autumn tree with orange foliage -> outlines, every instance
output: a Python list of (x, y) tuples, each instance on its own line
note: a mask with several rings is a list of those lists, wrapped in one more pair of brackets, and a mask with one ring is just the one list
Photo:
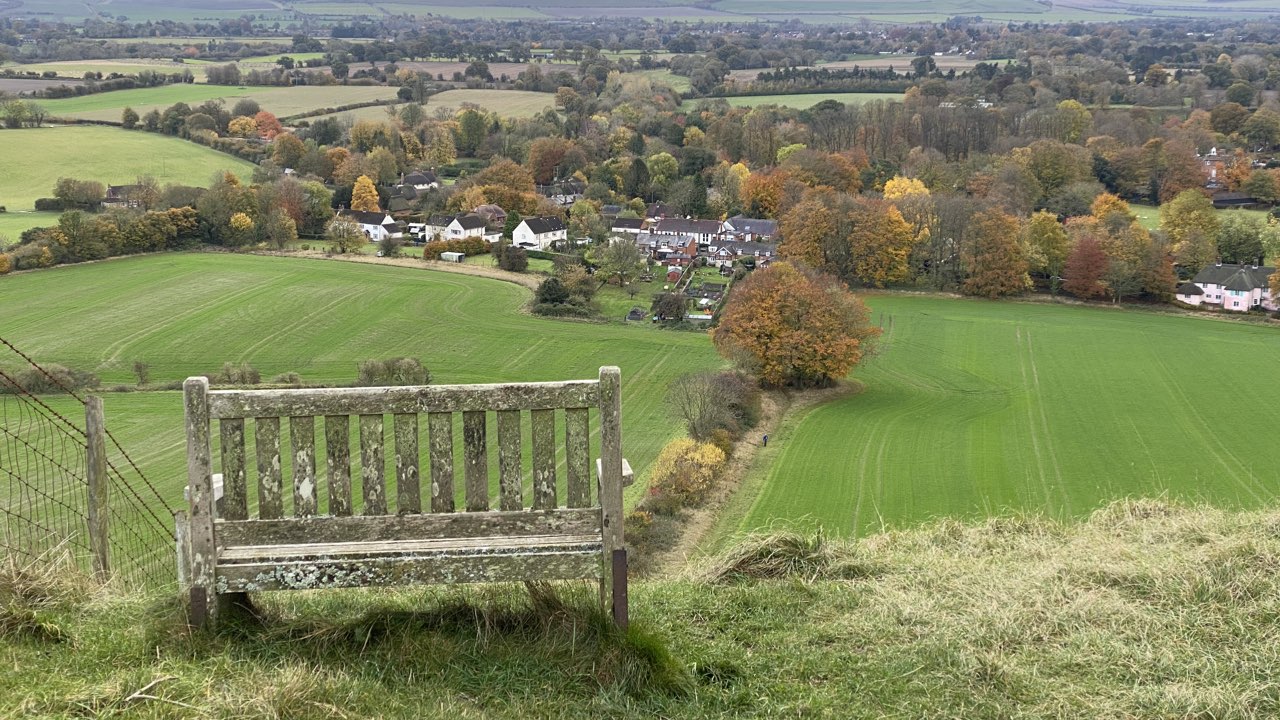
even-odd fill
[(782, 170), (775, 170), (768, 172), (758, 172), (749, 174), (741, 183), (741, 202), (745, 212), (751, 217), (766, 218), (777, 218), (784, 208), (787, 181), (791, 179), (790, 174)]
[(962, 250), (962, 261), (969, 275), (962, 287), (965, 293), (993, 298), (1020, 293), (1030, 288), (1029, 267), (1025, 251), (1021, 243), (1021, 227), (1017, 218), (995, 208), (974, 215), (971, 239)]
[(736, 286), (722, 312), (720, 323), (712, 332), (717, 350), (769, 386), (813, 387), (827, 385), (846, 376), (865, 354), (869, 342), (881, 331), (869, 324), (869, 310), (835, 277), (815, 270), (803, 269), (786, 261), (779, 261), (767, 268), (757, 271)]
[(268, 140), (272, 140), (283, 131), (283, 127), (275, 115), (267, 111), (263, 110), (255, 114), (253, 118), (256, 124), (257, 131), (260, 136)]
[(894, 205), (874, 198), (854, 197), (822, 189), (810, 193), (782, 216), (779, 227), (782, 239), (779, 249), (780, 255), (833, 273), (846, 282), (878, 287), (908, 279), (910, 275), (910, 255), (919, 236)]
[(1109, 261), (1100, 242), (1092, 236), (1084, 236), (1078, 239), (1067, 258), (1065, 269), (1066, 276), (1063, 286), (1064, 290), (1080, 298), (1087, 299), (1106, 296), (1108, 289), (1102, 279), (1108, 267)]

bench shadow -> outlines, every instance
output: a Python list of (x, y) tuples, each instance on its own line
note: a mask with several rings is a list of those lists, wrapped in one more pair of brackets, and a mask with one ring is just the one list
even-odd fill
[(453, 686), (460, 695), (475, 695), (475, 678), (501, 674), (509, 692), (545, 687), (549, 672), (565, 683), (565, 691), (619, 691), (633, 696), (685, 694), (692, 681), (686, 669), (672, 657), (662, 639), (635, 624), (621, 631), (598, 605), (595, 585), (535, 582), (397, 590), (311, 591), (255, 594), (234, 605), (213, 632), (188, 630), (182, 633), (190, 652), (197, 657), (225, 654), (235, 660), (269, 663), (289, 662), (378, 678), (415, 678), (439, 688)]

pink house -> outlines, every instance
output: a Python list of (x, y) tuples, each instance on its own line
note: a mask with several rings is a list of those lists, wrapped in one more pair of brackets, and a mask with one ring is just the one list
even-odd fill
[(1176, 297), (1179, 301), (1196, 306), (1216, 306), (1228, 311), (1245, 312), (1253, 309), (1276, 310), (1280, 307), (1270, 293), (1269, 278), (1277, 269), (1268, 266), (1224, 264), (1220, 263), (1203, 269), (1190, 282), (1181, 284), (1176, 291)]

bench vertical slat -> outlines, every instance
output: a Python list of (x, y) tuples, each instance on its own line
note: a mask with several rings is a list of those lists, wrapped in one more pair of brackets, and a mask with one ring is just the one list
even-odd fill
[(499, 450), (500, 484), (500, 510), (505, 511), (517, 511), (523, 509), (521, 466), (521, 415), (519, 410), (497, 411), (497, 419)]
[(228, 418), (220, 421), (222, 469), (224, 488), (221, 518), (228, 520), (247, 520), (247, 501), (244, 420), (240, 418)]
[[(611, 607), (615, 623), (624, 624), (627, 614), (625, 593), (615, 601), (614, 582), (626, 582), (626, 557), (623, 532), (622, 482), (623, 462), (621, 443), (621, 383), (619, 367), (607, 366), (600, 369), (600, 412), (601, 474), (599, 498), (602, 513), (604, 550), (602, 562), (606, 571), (601, 582), (601, 602), (604, 607)], [(615, 560), (614, 552), (617, 548), (623, 551), (619, 560)], [(621, 564), (621, 577), (615, 580), (614, 576)]]
[(488, 471), (486, 440), (486, 413), (482, 411), (465, 411), (463, 415), (463, 431), (466, 510), (470, 512), (489, 510)]
[(555, 410), (531, 410), (533, 473), (533, 509), (551, 509), (556, 507)]
[(418, 419), (416, 414), (395, 414), (393, 422), (395, 442), (396, 476), (397, 486), (397, 513), (402, 514), (416, 514), (421, 512), (418, 440)]
[(384, 415), (360, 415), (361, 463), (362, 486), (365, 515), (386, 515), (388, 510), (386, 493), (384, 443), (385, 426)]
[(216, 621), (217, 603), (212, 601), (214, 594), (216, 551), (214, 531), (214, 500), (212, 490), (212, 459), (208, 402), (208, 378), (192, 377), (184, 382), (184, 410), (187, 445), (188, 484), (191, 508), (190, 525), (190, 593), (192, 620), (197, 625)]
[(314, 416), (295, 416), (290, 418), (290, 436), (293, 455), (293, 468), (294, 514), (300, 518), (317, 515), (316, 470)]
[(281, 469), (280, 424), (279, 417), (255, 419), (255, 447), (257, 459), (258, 485), (258, 514), (260, 519), (279, 519), (283, 516), (282, 475)]
[(329, 502), (328, 513), (335, 516), (350, 516), (352, 512), (352, 489), (351, 485), (349, 415), (337, 415), (324, 417), (326, 453), (328, 474)]
[(573, 508), (589, 507), (591, 503), (590, 480), (591, 482), (589, 436), (589, 408), (568, 408), (565, 412), (566, 444), (567, 506)]
[(428, 414), (429, 444), (432, 483), (431, 484), (431, 512), (454, 512), (453, 464), (452, 412), (434, 412)]

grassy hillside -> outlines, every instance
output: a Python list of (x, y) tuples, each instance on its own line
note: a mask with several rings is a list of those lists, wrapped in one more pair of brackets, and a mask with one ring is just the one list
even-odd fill
[(1280, 494), (1280, 483), (1269, 456), (1273, 428), (1260, 418), (1280, 401), (1280, 388), (1270, 381), (1280, 349), (1280, 330), (1274, 327), (1112, 309), (872, 294), (866, 298), (884, 334), (878, 354), (853, 374), (866, 390), (795, 418), (769, 442), (761, 467), (725, 523), (726, 528), (759, 528), (781, 522), (823, 527), (834, 534), (864, 534), (882, 526), (899, 527), (938, 517), (978, 517), (1028, 509), (1058, 517), (1080, 517), (1113, 498), (1140, 495), (1194, 499), (1228, 507), (1265, 508)]
[(592, 588), (559, 586), (567, 605), (543, 591), (532, 604), (523, 587), (429, 588), (398, 592), (328, 591), (257, 596), (266, 618), (212, 635), (188, 635), (169, 597), (111, 596), (30, 579), (18, 584), (0, 578), (0, 596), (16, 584), (24, 594), (0, 605), (0, 650), (8, 662), (0, 680), (0, 716), (13, 717), (541, 718), (1141, 718), (1266, 718), (1280, 715), (1280, 666), (1275, 663), (1280, 513), (1234, 514), (1142, 502), (1115, 504), (1076, 526), (1023, 518), (964, 525), (949, 521), (918, 530), (872, 537), (848, 546), (785, 537), (744, 547), (689, 577), (632, 583), (633, 632), (622, 638), (604, 628), (588, 610)]
[[(216, 254), (169, 254), (54, 269), (5, 278), (0, 284), (0, 307), (5, 307), (4, 337), (36, 358), (98, 373), (106, 384), (135, 382), (131, 370), (134, 360), (150, 363), (153, 383), (165, 383), (218, 370), (224, 362), (250, 362), (267, 378), (292, 370), (311, 383), (351, 383), (359, 360), (407, 355), (421, 358), (432, 371), (434, 383), (557, 380), (596, 377), (600, 365), (619, 364), (623, 374), (624, 452), (640, 474), (677, 430), (664, 406), (666, 384), (681, 374), (721, 364), (704, 334), (666, 332), (653, 328), (557, 321), (521, 314), (529, 290), (494, 280), (416, 269), (316, 260)], [(171, 500), (178, 501), (185, 483), (180, 393), (176, 392), (106, 393), (105, 406), (114, 433)]]
[[(101, 126), (63, 126), (45, 128), (5, 131), (0, 139), (9, 149), (0, 178), (0, 205), (6, 205), (10, 212), (33, 209), (36, 197), (50, 197), (58, 177), (66, 176), (112, 184), (132, 183), (140, 175), (151, 175), (161, 183), (205, 185), (214, 173), (229, 170), (245, 178), (249, 177), (253, 166), (248, 162), (178, 138)], [(11, 219), (0, 215), (0, 229)]]

